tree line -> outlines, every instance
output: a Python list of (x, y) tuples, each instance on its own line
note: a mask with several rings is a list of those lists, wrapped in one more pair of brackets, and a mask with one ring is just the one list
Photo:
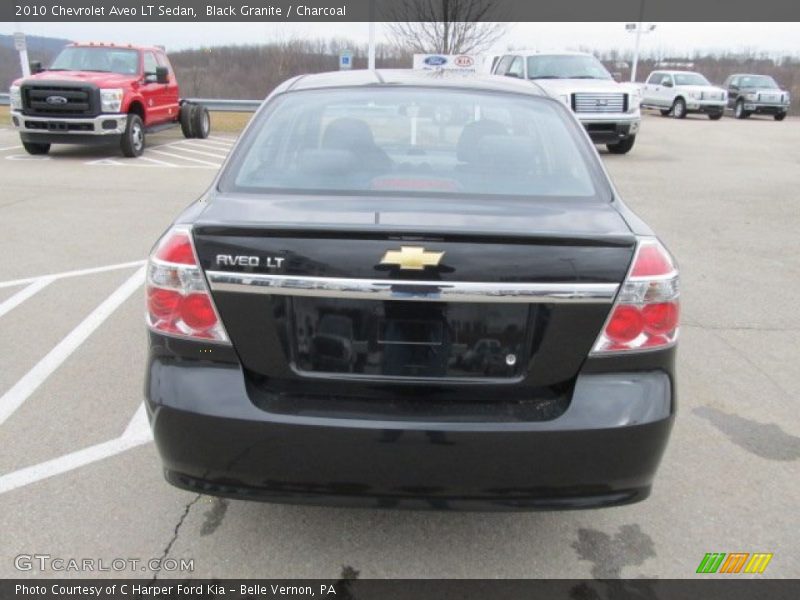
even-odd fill
[[(360, 69), (367, 67), (367, 46), (346, 39), (287, 39), (256, 45), (216, 46), (176, 51), (169, 54), (184, 95), (190, 97), (245, 99), (261, 99), (281, 82), (296, 75), (337, 70), (340, 52), (348, 50), (353, 54), (353, 68)], [(800, 58), (796, 56), (770, 57), (753, 52), (741, 53), (700, 53), (669, 57), (655, 52), (640, 57), (637, 80), (643, 81), (650, 71), (676, 64), (690, 65), (691, 69), (701, 72), (713, 83), (721, 84), (728, 75), (737, 72), (750, 72), (769, 75), (793, 94), (792, 114), (800, 114)], [(411, 68), (414, 50), (394, 43), (377, 45), (376, 64), (378, 68)], [(0, 83), (6, 91), (11, 81), (20, 76), (19, 55), (11, 48), (0, 46)], [(602, 62), (622, 80), (629, 80), (630, 54), (618, 51), (595, 53)], [(38, 60), (47, 66), (57, 52), (49, 46), (29, 50), (30, 60)]]

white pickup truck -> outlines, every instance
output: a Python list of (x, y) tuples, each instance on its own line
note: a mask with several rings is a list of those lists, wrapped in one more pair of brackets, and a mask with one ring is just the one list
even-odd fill
[(624, 154), (630, 151), (634, 144), (641, 122), (639, 89), (633, 85), (617, 83), (598, 59), (591, 54), (576, 52), (511, 51), (507, 54), (495, 57), (491, 70), (493, 74), (519, 78), (533, 81), (551, 95), (559, 99), (570, 107), (596, 144), (605, 144), (610, 153)]
[(671, 115), (675, 118), (684, 119), (688, 113), (705, 113), (712, 120), (717, 120), (721, 118), (727, 103), (727, 92), (722, 88), (713, 85), (702, 75), (696, 72), (659, 70), (651, 73), (642, 88), (642, 107), (659, 110), (663, 116)]

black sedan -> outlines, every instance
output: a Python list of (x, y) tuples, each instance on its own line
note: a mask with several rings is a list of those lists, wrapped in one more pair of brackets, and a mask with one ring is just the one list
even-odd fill
[(601, 507), (641, 501), (648, 496), (675, 414), (674, 358), (678, 327), (678, 274), (673, 258), (645, 224), (618, 197), (589, 138), (568, 107), (529, 82), (412, 71), (353, 71), (297, 77), (276, 88), (257, 112), (209, 190), (177, 219), (154, 247), (148, 266), (147, 306), (150, 346), (145, 388), (150, 419), (167, 480), (176, 486), (214, 495), (279, 502), (466, 509), (556, 509)]

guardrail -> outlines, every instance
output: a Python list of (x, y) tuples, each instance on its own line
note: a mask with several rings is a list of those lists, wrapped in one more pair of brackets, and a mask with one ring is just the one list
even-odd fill
[[(221, 99), (193, 98), (187, 100), (194, 103), (202, 105), (213, 111), (240, 112), (255, 112), (261, 104), (262, 100), (243, 100)], [(8, 93), (0, 93), (0, 105), (10, 105), (10, 98)]]
[(188, 101), (204, 106), (211, 111), (240, 112), (254, 112), (258, 109), (262, 102), (261, 100), (242, 100), (220, 99), (194, 98), (189, 98)]

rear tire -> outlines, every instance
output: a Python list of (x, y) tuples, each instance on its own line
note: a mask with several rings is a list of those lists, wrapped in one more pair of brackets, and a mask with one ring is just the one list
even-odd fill
[(194, 105), (187, 102), (182, 104), (180, 108), (180, 123), (182, 132), (185, 138), (190, 138), (194, 137), (193, 121), (192, 117)]
[(734, 117), (737, 119), (744, 119), (749, 117), (749, 113), (744, 109), (744, 103), (742, 100), (738, 100), (734, 108)]
[(211, 127), (209, 113), (206, 107), (198, 105), (194, 105), (192, 112), (192, 127), (195, 138), (204, 139), (209, 136)]
[(673, 117), (679, 119), (684, 119), (686, 116), (686, 101), (682, 98), (676, 98), (672, 106), (671, 112)]
[(122, 136), (120, 145), (122, 153), (125, 157), (134, 158), (139, 156), (143, 153), (145, 145), (145, 139), (144, 126), (141, 117), (135, 114), (129, 114), (125, 131)]
[(31, 155), (44, 155), (48, 153), (52, 144), (46, 143), (41, 143), (22, 141), (23, 146), (27, 153)]
[(709, 113), (708, 115), (709, 119), (714, 121), (719, 120), (721, 119), (723, 115), (723, 110), (719, 112), (713, 113)]
[(788, 113), (782, 113), (774, 115), (774, 120), (777, 121), (782, 121), (786, 118), (787, 114)]
[(610, 153), (615, 154), (625, 154), (629, 152), (634, 145), (636, 137), (634, 134), (630, 136), (613, 144), (607, 144), (606, 147)]

